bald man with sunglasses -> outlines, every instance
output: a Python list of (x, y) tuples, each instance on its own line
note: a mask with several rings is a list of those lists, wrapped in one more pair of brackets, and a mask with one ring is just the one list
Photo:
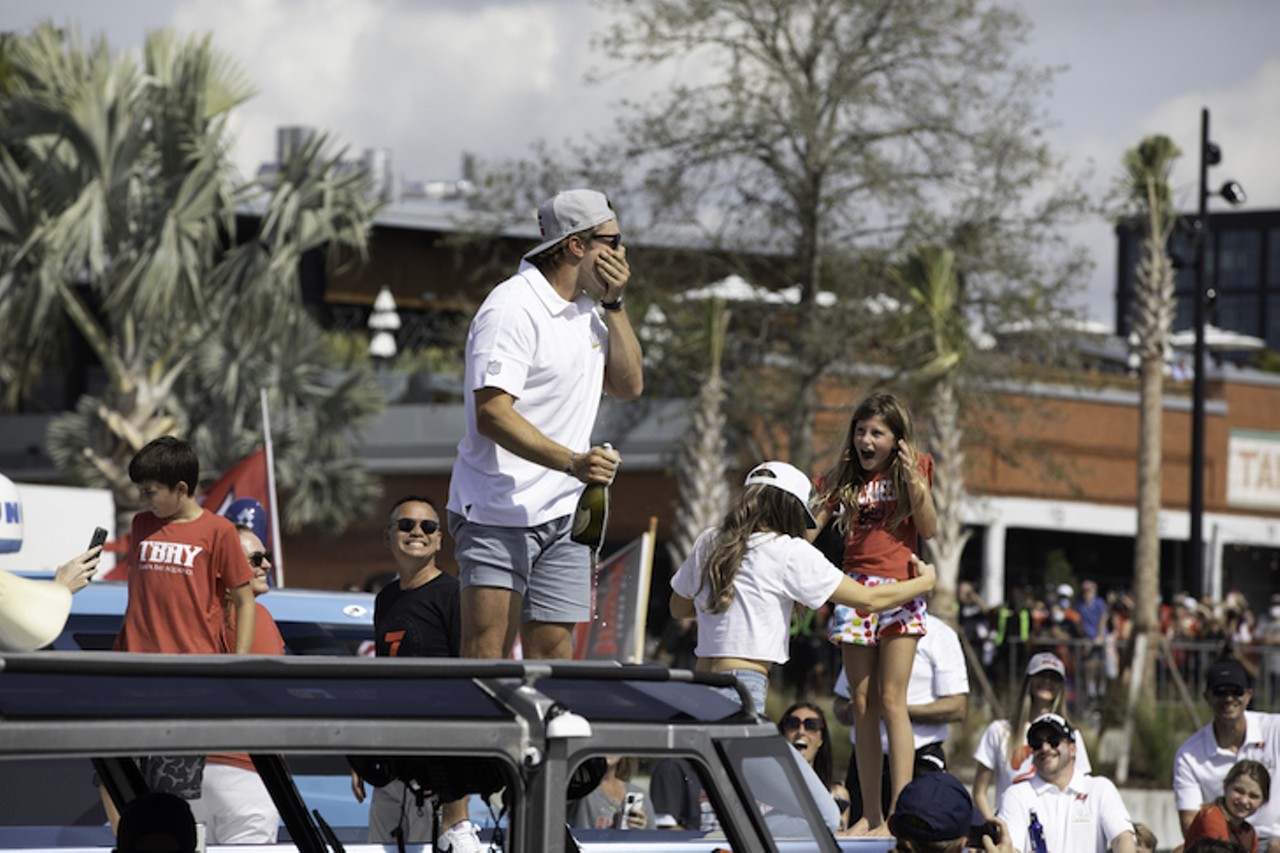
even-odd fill
[[(433, 499), (412, 495), (400, 498), (392, 506), (383, 537), (399, 576), (376, 594), (374, 620), (376, 654), (380, 657), (458, 657), (461, 647), (461, 627), (458, 580), (436, 566), (443, 536), (439, 511)], [(375, 789), (370, 807), (369, 836), (370, 843), (395, 843), (397, 828), (406, 844), (431, 842), (432, 818), (429, 805), (417, 803), (415, 796), (403, 782), (396, 780)], [(441, 832), (438, 850), (454, 853), (471, 853), (482, 849), (474, 826), (470, 823), (467, 798), (441, 803)], [(364, 781), (353, 773), (352, 786), (356, 800), (362, 802), (365, 796)]]

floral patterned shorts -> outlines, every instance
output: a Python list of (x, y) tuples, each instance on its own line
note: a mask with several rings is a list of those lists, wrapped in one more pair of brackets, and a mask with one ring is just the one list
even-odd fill
[[(842, 605), (836, 605), (830, 638), (833, 643), (877, 646), (880, 640), (900, 636), (923, 636), (927, 631), (927, 610), (925, 597), (919, 596), (896, 608), (877, 613), (872, 613)], [(854, 572), (848, 575), (855, 581), (868, 587), (896, 583), (895, 579)]]

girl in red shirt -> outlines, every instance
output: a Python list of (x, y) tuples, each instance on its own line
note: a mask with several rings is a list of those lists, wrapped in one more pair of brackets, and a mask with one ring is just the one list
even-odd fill
[(1241, 760), (1232, 766), (1224, 779), (1224, 795), (1203, 806), (1187, 830), (1185, 840), (1188, 845), (1194, 840), (1202, 837), (1235, 842), (1251, 853), (1257, 853), (1258, 843), (1256, 831), (1247, 819), (1269, 800), (1270, 774), (1264, 764), (1251, 760)]
[[(857, 582), (870, 586), (895, 583), (911, 578), (913, 556), (918, 552), (918, 537), (931, 538), (937, 530), (937, 515), (930, 491), (933, 469), (931, 457), (916, 453), (908, 409), (894, 395), (877, 392), (858, 405), (852, 416), (843, 455), (828, 478), (818, 522), (819, 530), (832, 513), (841, 513), (836, 525), (844, 534), (843, 570)], [(863, 819), (851, 829), (854, 834), (888, 835), (887, 816), (881, 813), (881, 752), (879, 725), (883, 719), (888, 737), (892, 812), (899, 793), (913, 775), (914, 739), (905, 699), (918, 640), (926, 631), (926, 602), (922, 595), (897, 608), (879, 614), (838, 606), (832, 640), (842, 645), (844, 665), (853, 700), (856, 755), (863, 802)]]

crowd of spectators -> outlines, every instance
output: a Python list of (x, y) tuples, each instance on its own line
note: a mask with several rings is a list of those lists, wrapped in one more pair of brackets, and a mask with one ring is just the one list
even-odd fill
[[(995, 690), (1014, 689), (1029, 656), (1039, 650), (1052, 650), (1067, 663), (1072, 708), (1077, 712), (1099, 712), (1109, 686), (1124, 674), (1126, 647), (1133, 633), (1133, 598), (1127, 589), (1103, 589), (1087, 578), (1078, 584), (1062, 583), (1041, 588), (1029, 585), (1011, 590), (1008, 602), (988, 604), (970, 581), (957, 585), (956, 624)], [(1256, 682), (1259, 703), (1268, 708), (1280, 702), (1280, 592), (1272, 595), (1266, 609), (1258, 613), (1239, 590), (1231, 590), (1220, 600), (1180, 593), (1158, 603), (1161, 634), (1167, 642), (1161, 684), (1167, 679), (1167, 668), (1173, 665), (1186, 685), (1199, 683), (1208, 664), (1225, 653), (1239, 659)], [(838, 647), (826, 640), (831, 607), (798, 613), (792, 625), (791, 659), (779, 674), (783, 688), (796, 697), (828, 695), (841, 668)], [(658, 657), (675, 666), (691, 666), (692, 627), (672, 621), (654, 643)]]
[[(1123, 675), (1125, 649), (1132, 635), (1134, 603), (1129, 591), (1120, 589), (1101, 592), (1094, 580), (1082, 580), (1079, 591), (1066, 582), (1042, 594), (1030, 586), (1014, 590), (1009, 603), (989, 607), (970, 583), (959, 584), (957, 617), (963, 634), (977, 652), (990, 679), (999, 681), (1001, 660), (1010, 662), (1004, 671), (1015, 671), (1031, 650), (1053, 648), (1067, 663), (1077, 705), (1084, 710), (1097, 711), (1110, 683)], [(1185, 683), (1197, 684), (1209, 662), (1225, 654), (1239, 658), (1258, 683), (1264, 704), (1274, 702), (1280, 667), (1280, 594), (1272, 596), (1268, 609), (1259, 616), (1242, 593), (1232, 589), (1220, 601), (1183, 592), (1158, 602), (1159, 629), (1165, 643), (1162, 666), (1175, 669)], [(1006, 645), (1014, 650), (1015, 658), (998, 653)]]

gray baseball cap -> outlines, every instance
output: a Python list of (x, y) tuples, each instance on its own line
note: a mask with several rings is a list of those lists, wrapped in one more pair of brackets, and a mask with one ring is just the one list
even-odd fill
[(543, 242), (524, 255), (525, 260), (550, 248), (573, 234), (595, 227), (617, 217), (604, 193), (588, 189), (574, 189), (560, 192), (539, 206), (537, 217)]

